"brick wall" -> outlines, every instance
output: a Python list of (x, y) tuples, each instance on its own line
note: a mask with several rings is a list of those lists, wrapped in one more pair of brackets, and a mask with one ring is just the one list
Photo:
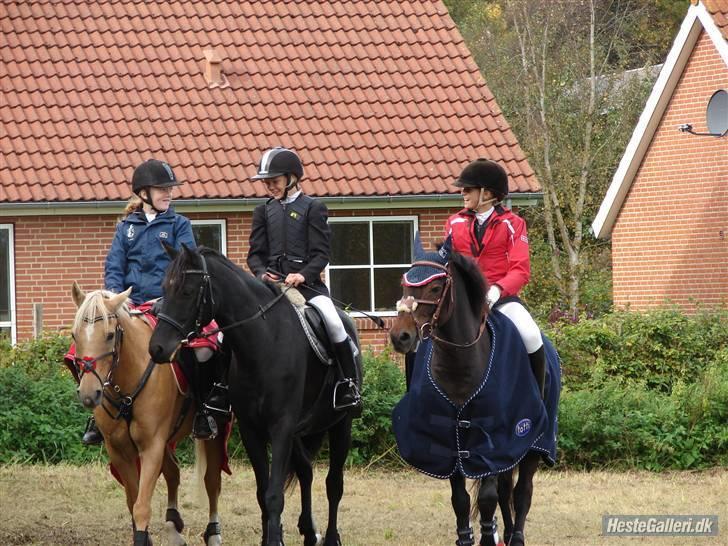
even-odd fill
[[(34, 302), (43, 304), (43, 328), (48, 331), (56, 331), (70, 327), (76, 310), (69, 291), (75, 279), (85, 291), (102, 288), (104, 261), (120, 214), (94, 216), (74, 216), (4, 217), (1, 222), (14, 224), (17, 336), (18, 340), (29, 339), (33, 334), (32, 309)], [(419, 217), (419, 226), (426, 246), (432, 246), (441, 239), (444, 222), (450, 211), (443, 209), (394, 209), (386, 211), (373, 210), (361, 211), (332, 211), (331, 216), (357, 216), (414, 215)], [(191, 219), (226, 219), (228, 257), (242, 266), (246, 260), (251, 217), (250, 213), (193, 213), (186, 215)], [(369, 319), (357, 319), (362, 346), (378, 353), (388, 344), (386, 332), (378, 329)]]
[(703, 137), (678, 132), (679, 124), (691, 123), (696, 132), (707, 132), (705, 112), (708, 101), (715, 91), (728, 88), (728, 69), (707, 35), (703, 33), (699, 39), (651, 143), (617, 219), (612, 235), (614, 301), (616, 306), (641, 310), (675, 303), (688, 311), (694, 311), (697, 306), (714, 307), (728, 304), (728, 138)]

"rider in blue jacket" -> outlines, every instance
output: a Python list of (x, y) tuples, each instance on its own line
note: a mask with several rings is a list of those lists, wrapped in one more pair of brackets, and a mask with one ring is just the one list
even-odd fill
[[(174, 212), (171, 204), (174, 188), (180, 185), (168, 163), (151, 158), (138, 166), (132, 175), (132, 190), (134, 195), (129, 201), (125, 210), (126, 216), (117, 224), (114, 238), (105, 263), (105, 288), (119, 294), (131, 286), (130, 300), (136, 306), (163, 296), (162, 286), (166, 269), (171, 260), (161, 243), (165, 242), (180, 250), (182, 243), (191, 249), (196, 247), (190, 220)], [(203, 439), (213, 438), (217, 433), (217, 427), (214, 420), (203, 406), (202, 400), (197, 400), (200, 406), (194, 420), (193, 436)], [(103, 439), (92, 417), (83, 438), (84, 445), (100, 444)], [(194, 369), (197, 363), (205, 362), (212, 357), (212, 350), (206, 347), (195, 347), (194, 352), (194, 361), (189, 369)], [(180, 351), (181, 358), (192, 358), (192, 351)]]

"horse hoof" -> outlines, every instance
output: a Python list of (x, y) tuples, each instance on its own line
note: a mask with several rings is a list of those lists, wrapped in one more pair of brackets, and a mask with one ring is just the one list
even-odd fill
[(523, 533), (516, 531), (518, 532), (514, 532), (509, 542), (508, 541), (508, 546), (525, 546), (525, 538)]
[(340, 536), (338, 532), (336, 532), (332, 535), (327, 533), (323, 543), (324, 546), (342, 546)]
[(321, 534), (320, 533), (316, 533), (313, 535), (305, 538), (304, 541), (304, 546), (318, 546), (322, 544), (323, 542), (323, 538)]
[(174, 524), (175, 530), (180, 534), (184, 528), (184, 523), (178, 510), (174, 508), (167, 508), (165, 516), (165, 521)]
[(167, 538), (167, 541), (170, 546), (187, 546), (186, 540), (184, 538), (178, 531), (174, 522), (169, 520), (164, 523), (164, 527)]

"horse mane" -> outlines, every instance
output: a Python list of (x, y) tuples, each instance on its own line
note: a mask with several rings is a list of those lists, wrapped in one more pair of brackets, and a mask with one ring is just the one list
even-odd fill
[[(110, 291), (101, 289), (87, 293), (83, 302), (77, 311), (72, 328), (74, 332), (78, 331), (84, 323), (93, 324), (96, 318), (100, 316), (104, 323), (104, 327), (108, 329), (109, 312), (104, 301), (117, 294)], [(117, 312), (121, 312), (127, 315), (129, 314), (129, 307), (125, 301)]]
[(452, 252), (449, 257), (450, 261), (463, 278), (468, 298), (473, 307), (474, 313), (479, 315), (485, 305), (486, 286), (486, 282), (477, 263), (471, 258), (455, 252)]
[[(186, 259), (186, 256), (200, 255), (209, 258), (217, 259), (219, 263), (231, 271), (236, 275), (242, 278), (250, 277), (251, 280), (259, 281), (253, 285), (259, 284), (276, 294), (280, 292), (279, 288), (271, 283), (264, 283), (255, 278), (252, 274), (242, 268), (233, 262), (227, 257), (216, 250), (205, 246), (200, 246), (188, 253), (180, 251), (176, 257), (171, 263), (167, 271), (163, 285), (165, 293), (172, 295), (182, 286), (184, 282), (185, 271), (191, 268), (199, 268), (201, 264), (193, 263), (191, 259)], [(172, 283), (173, 279), (179, 282)]]

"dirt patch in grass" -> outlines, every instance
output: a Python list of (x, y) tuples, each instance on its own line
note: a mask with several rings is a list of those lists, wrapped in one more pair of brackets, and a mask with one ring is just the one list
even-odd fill
[[(713, 471), (657, 474), (596, 472), (587, 473), (543, 471), (536, 474), (533, 504), (526, 527), (528, 546), (628, 546), (635, 544), (670, 546), (728, 544), (728, 468)], [(127, 512), (123, 491), (103, 466), (0, 466), (0, 545), (102, 545), (131, 543), (131, 519)], [(346, 473), (346, 491), (340, 508), (339, 525), (345, 546), (413, 545), (422, 546), (453, 544), (456, 538), (448, 482), (429, 478), (414, 471), (393, 472), (352, 470)], [(715, 514), (719, 516), (720, 536), (692, 538), (618, 537), (601, 537), (601, 517), (606, 514)], [(233, 477), (224, 476), (221, 509), (224, 543), (230, 545), (256, 545), (260, 543), (260, 519), (252, 471), (247, 466), (235, 466)], [(186, 524), (187, 543), (200, 545), (207, 520), (207, 504), (198, 502), (190, 468), (183, 471), (180, 509)], [(297, 488), (286, 500), (284, 519), (286, 544), (301, 544), (296, 528), (299, 504)], [(315, 475), (314, 504), (316, 520), (322, 527), (326, 522), (325, 468), (319, 466)], [(156, 545), (161, 543), (162, 518), (166, 507), (166, 487), (161, 479), (153, 501), (153, 531)]]

